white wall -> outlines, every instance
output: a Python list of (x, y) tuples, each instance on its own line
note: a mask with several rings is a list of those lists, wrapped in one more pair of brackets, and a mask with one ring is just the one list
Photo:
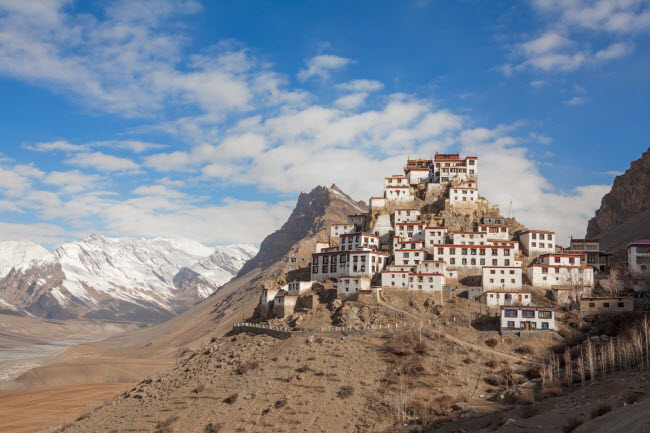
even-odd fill
[[(522, 307), (515, 310), (516, 317), (507, 317), (505, 312), (513, 310), (505, 309), (501, 309), (501, 326), (502, 330), (514, 330), (519, 331), (524, 330), (523, 324), (526, 322), (531, 322), (530, 330), (532, 331), (555, 330), (555, 311), (551, 310), (546, 310), (526, 309), (526, 307)], [(540, 318), (540, 311), (550, 312), (551, 318), (552, 319)], [(533, 317), (532, 318), (526, 317), (522, 317), (522, 312), (524, 311), (528, 312), (532, 311)], [(542, 326), (543, 322), (547, 324), (548, 328), (544, 329)], [(510, 321), (513, 326), (508, 326)]]
[(642, 277), (646, 277), (650, 276), (650, 245), (645, 246), (641, 245), (631, 245), (628, 249), (628, 257), (629, 271), (633, 276)]
[(484, 292), (485, 302), (488, 307), (518, 305), (523, 305), (525, 306), (530, 305), (532, 298), (532, 294), (525, 292), (512, 292), (490, 291)]
[(409, 274), (409, 290), (418, 291), (424, 291), (428, 292), (441, 291), (443, 286), (445, 283), (445, 279), (443, 275), (439, 274)]
[[(551, 232), (540, 232), (534, 231), (532, 232), (528, 232), (520, 235), (520, 241), (523, 253), (528, 256), (534, 256), (546, 253), (555, 253), (555, 234)], [(541, 239), (542, 235), (544, 239)], [(548, 239), (550, 235), (550, 239)]]
[(500, 289), (519, 289), (522, 285), (522, 267), (495, 267), (485, 266), (482, 271), (482, 286), (484, 291)]
[(532, 285), (538, 287), (544, 287), (549, 288), (553, 286), (574, 285), (578, 285), (586, 287), (593, 287), (594, 283), (593, 268), (590, 266), (550, 266), (533, 264), (528, 267), (527, 273)]
[(395, 262), (396, 265), (409, 265), (414, 266), (426, 259), (426, 251), (422, 250), (394, 250)]

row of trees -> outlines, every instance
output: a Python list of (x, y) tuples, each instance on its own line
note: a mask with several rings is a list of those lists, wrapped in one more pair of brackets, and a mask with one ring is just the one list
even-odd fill
[(541, 369), (542, 387), (564, 385), (571, 386), (578, 381), (584, 387), (587, 381), (592, 383), (599, 376), (604, 377), (617, 371), (628, 371), (641, 370), (650, 368), (650, 325), (646, 315), (642, 319), (621, 333), (618, 337), (596, 343), (587, 337), (587, 342), (573, 349), (566, 347), (563, 355), (552, 354)]

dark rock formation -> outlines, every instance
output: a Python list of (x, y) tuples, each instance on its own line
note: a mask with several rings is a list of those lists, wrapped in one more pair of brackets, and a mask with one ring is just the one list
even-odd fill
[(626, 248), (628, 243), (636, 239), (650, 237), (650, 151), (646, 151), (640, 159), (632, 162), (630, 168), (623, 174), (616, 177), (610, 192), (603, 197), (600, 208), (596, 212), (594, 217), (589, 221), (587, 229), (587, 238), (599, 238), (601, 243), (601, 249), (608, 251), (618, 251)]

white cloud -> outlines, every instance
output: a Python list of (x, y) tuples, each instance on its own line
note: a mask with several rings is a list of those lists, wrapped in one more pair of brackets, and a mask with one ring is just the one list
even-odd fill
[(558, 19), (563, 25), (580, 27), (584, 29), (601, 32), (622, 33), (630, 33), (650, 29), (650, 9), (647, 2), (639, 0), (536, 0), (532, 3), (541, 11), (550, 14)]
[(73, 156), (65, 161), (68, 164), (86, 168), (92, 168), (98, 171), (107, 172), (130, 172), (137, 171), (139, 167), (136, 163), (129, 159), (99, 152), (94, 152), (90, 153), (81, 153), (73, 155)]
[(618, 43), (614, 43), (607, 47), (603, 49), (596, 52), (595, 58), (599, 60), (610, 60), (626, 56), (633, 51), (633, 47), (629, 44), (620, 42)]
[(88, 147), (83, 145), (78, 145), (72, 144), (64, 140), (59, 140), (57, 141), (36, 143), (35, 145), (27, 145), (26, 148), (36, 151), (44, 152), (59, 151), (70, 152), (74, 152), (83, 151), (88, 149)]
[(565, 101), (564, 100), (564, 104), (571, 106), (581, 105), (586, 103), (587, 101), (584, 97), (576, 96), (573, 97)]
[(572, 45), (572, 41), (561, 35), (556, 32), (548, 31), (537, 38), (521, 44), (520, 47), (527, 55), (540, 55), (555, 51), (566, 47)]
[(351, 59), (329, 54), (323, 54), (311, 58), (306, 61), (306, 68), (300, 70), (297, 76), (300, 81), (305, 81), (312, 77), (318, 77), (323, 80), (328, 80), (331, 71), (343, 68), (352, 62)]
[(55, 171), (48, 173), (46, 177), (43, 179), (43, 183), (60, 187), (62, 193), (76, 193), (94, 188), (94, 187), (100, 176), (87, 174), (81, 172), (77, 170), (71, 171)]
[[(500, 67), (505, 76), (510, 76), (512, 72), (530, 68), (549, 72), (553, 71), (570, 72), (585, 66), (610, 61), (627, 56), (633, 52), (633, 44), (629, 41), (624, 41), (620, 38), (625, 35), (629, 38), (636, 36), (642, 31), (650, 30), (650, 7), (647, 2), (640, 0), (537, 0), (533, 2), (534, 8), (547, 18), (549, 23), (546, 30), (539, 36), (516, 45), (513, 54), (520, 61), (514, 65), (509, 63)], [(594, 51), (591, 46), (602, 44), (602, 40), (608, 40), (605, 45)], [(597, 37), (595, 45), (589, 38), (593, 36)]]
[(356, 92), (372, 92), (381, 90), (385, 86), (380, 82), (375, 80), (359, 79), (360, 80), (355, 80), (344, 83), (337, 84), (336, 86), (338, 89)]
[(354, 109), (360, 107), (365, 101), (368, 95), (367, 93), (363, 92), (353, 93), (341, 97), (334, 101), (334, 105), (335, 105), (344, 109)]

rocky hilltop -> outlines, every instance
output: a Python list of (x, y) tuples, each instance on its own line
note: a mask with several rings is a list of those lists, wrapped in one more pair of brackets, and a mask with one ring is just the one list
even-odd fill
[(5, 303), (39, 317), (60, 319), (75, 318), (156, 322), (167, 319), (183, 311), (211, 294), (233, 277), (245, 262), (257, 252), (255, 247), (248, 245), (237, 245), (213, 249), (194, 241), (182, 239), (146, 239), (110, 238), (99, 235), (92, 235), (84, 240), (61, 245), (51, 254), (39, 255), (36, 247), (12, 249), (7, 246), (1, 250), (5, 256), (21, 256), (20, 251), (30, 251), (35, 260), (15, 259), (9, 273), (0, 282), (0, 297)]
[[(328, 234), (324, 230), (329, 230), (329, 225), (342, 221), (346, 221), (348, 214), (365, 213), (369, 210), (363, 201), (356, 201), (340, 190), (335, 184), (328, 188), (320, 185), (308, 193), (301, 193), (299, 197), (295, 208), (287, 221), (281, 228), (264, 239), (257, 255), (243, 266), (238, 275), (241, 276), (258, 267), (265, 268), (276, 262), (289, 253), (292, 249), (296, 250), (296, 244), (302, 240), (307, 239), (322, 232), (324, 236), (321, 240), (325, 240)], [(311, 251), (305, 253), (310, 255)]]
[(641, 158), (632, 162), (629, 169), (623, 174), (616, 177), (610, 192), (603, 197), (600, 208), (596, 212), (594, 217), (589, 221), (587, 229), (587, 238), (600, 238), (601, 248), (606, 251), (617, 251), (625, 249), (628, 243), (636, 239), (650, 237), (650, 150), (644, 153)]

